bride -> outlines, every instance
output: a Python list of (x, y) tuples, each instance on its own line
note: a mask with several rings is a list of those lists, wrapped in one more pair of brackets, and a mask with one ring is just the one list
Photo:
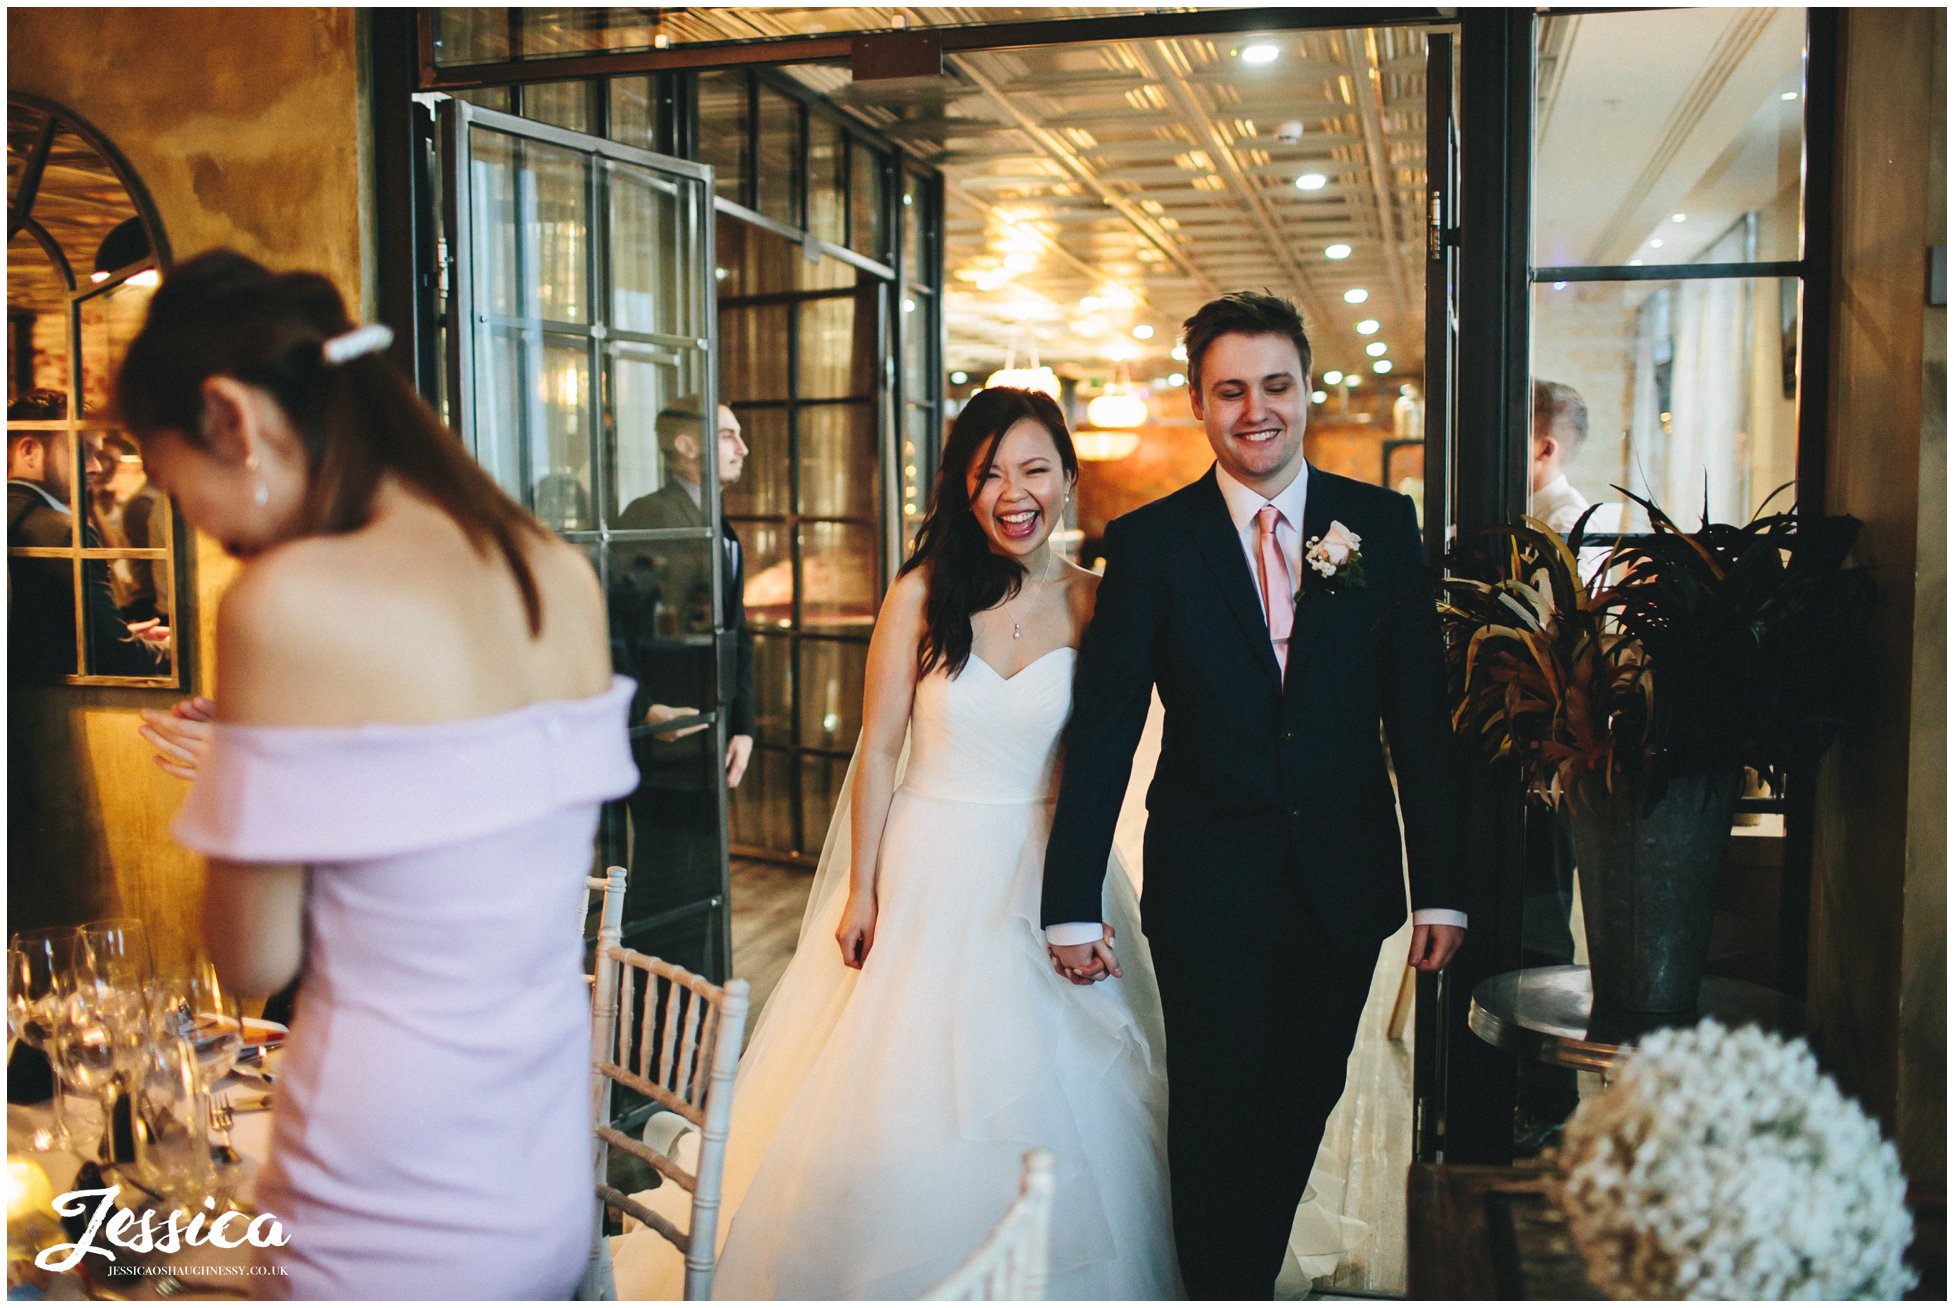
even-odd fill
[[(1059, 738), (1070, 710), (1074, 649), (1091, 615), (1097, 577), (1058, 558), (1047, 544), (1077, 475), (1077, 460), (1058, 405), (1039, 392), (994, 387), (974, 395), (954, 422), (915, 550), (885, 600), (870, 644), (862, 737), (844, 803), (831, 828), (797, 951), (763, 1012), (738, 1074), (727, 1156), (716, 1297), (736, 1299), (916, 1298), (972, 1252), (1015, 1193), (1025, 1150), (1046, 1147), (1057, 1163), (1048, 1293), (1053, 1299), (1157, 1299), (1179, 1297), (1166, 1177), (1164, 1045), (1158, 1000), (1127, 875), (1108, 876), (1108, 931), (1117, 934), (1125, 978), (1117, 984), (1072, 985), (1054, 972), (1038, 921), (1042, 857), (1053, 808)], [(630, 1285), (631, 1252), (619, 1249), (619, 1291)]]

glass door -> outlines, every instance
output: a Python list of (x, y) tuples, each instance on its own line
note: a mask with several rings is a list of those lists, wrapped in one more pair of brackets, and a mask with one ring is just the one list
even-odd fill
[(742, 620), (733, 583), (742, 566), (738, 545), (722, 531), (711, 168), (450, 99), (439, 108), (449, 270), (447, 357), (452, 421), (476, 458), (507, 491), (588, 556), (607, 594), (614, 664), (637, 682), (630, 728), (640, 787), (606, 812), (592, 866), (623, 863), (629, 872), (624, 943), (722, 981), (730, 968), (725, 760), (728, 707), (740, 684)]

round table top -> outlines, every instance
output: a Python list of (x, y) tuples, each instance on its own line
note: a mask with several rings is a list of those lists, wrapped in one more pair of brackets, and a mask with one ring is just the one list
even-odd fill
[(1704, 979), (1696, 1012), (1672, 1014), (1594, 1014), (1589, 970), (1578, 966), (1553, 966), (1522, 969), (1487, 978), (1474, 989), (1468, 1016), (1470, 1030), (1491, 1045), (1554, 1066), (1601, 1072), (1645, 1034), (1661, 1028), (1692, 1024), (1703, 1017), (1711, 1017), (1730, 1025), (1754, 1024), (1779, 1033), (1798, 1034), (1804, 1030), (1804, 1005), (1789, 996), (1749, 982), (1713, 977)]

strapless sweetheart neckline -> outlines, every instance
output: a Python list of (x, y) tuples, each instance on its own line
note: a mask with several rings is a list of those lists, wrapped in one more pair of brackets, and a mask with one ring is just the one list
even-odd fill
[(969, 657), (969, 661), (980, 665), (1000, 682), (1008, 683), (1017, 679), (1055, 655), (1068, 651), (1076, 653), (1077, 646), (1061, 645), (1050, 650), (1034, 659), (1014, 673), (1008, 676), (999, 672), (973, 650)]

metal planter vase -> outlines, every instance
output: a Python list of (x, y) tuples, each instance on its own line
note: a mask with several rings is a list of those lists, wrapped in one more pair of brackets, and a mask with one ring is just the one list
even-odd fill
[(1595, 1009), (1642, 1013), (1683, 1013), (1695, 1009), (1708, 955), (1714, 900), (1731, 832), (1742, 773), (1734, 772), (1674, 778), (1653, 811), (1644, 816), (1644, 794), (1626, 786), (1612, 795), (1582, 786), (1568, 800), (1584, 912)]

